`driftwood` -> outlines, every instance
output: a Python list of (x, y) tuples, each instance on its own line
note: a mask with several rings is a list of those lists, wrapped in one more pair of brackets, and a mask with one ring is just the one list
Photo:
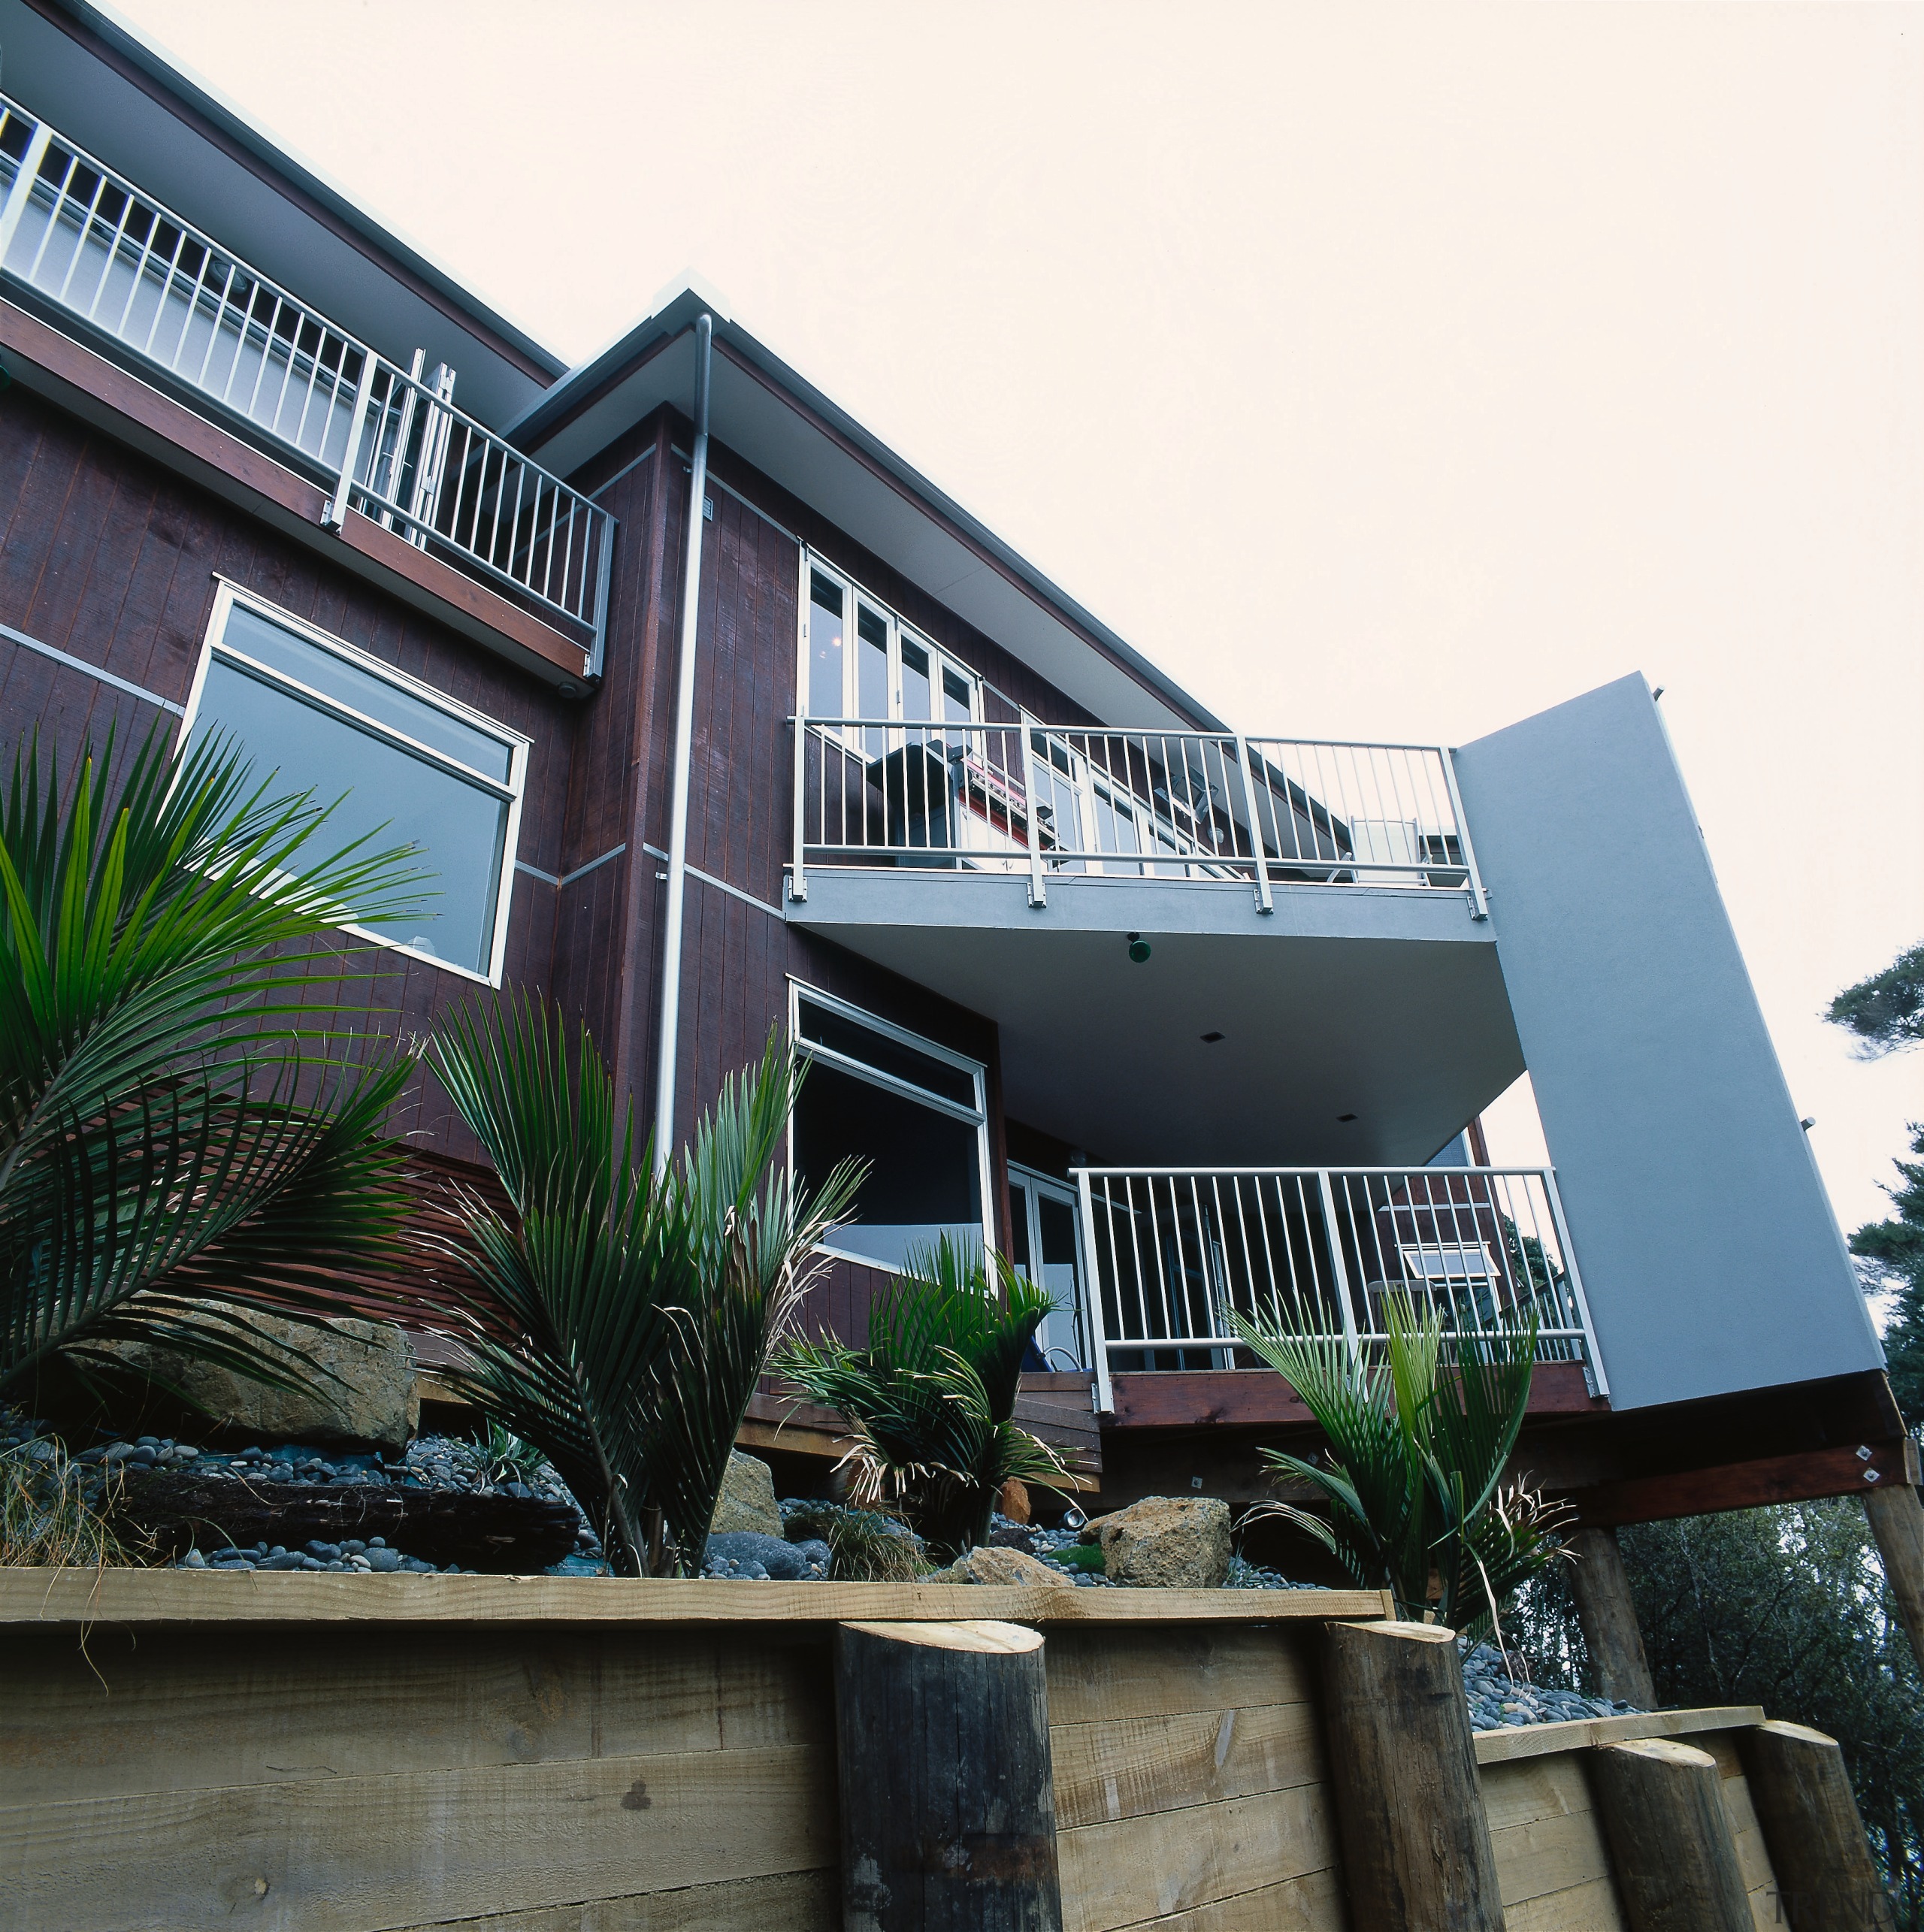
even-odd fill
[(579, 1519), (572, 1507), (539, 1498), (432, 1489), (212, 1478), (183, 1472), (157, 1471), (128, 1477), (117, 1513), (156, 1541), (162, 1553), (178, 1556), (192, 1546), (207, 1552), (264, 1541), (295, 1550), (310, 1540), (384, 1538), (389, 1545), (425, 1561), (497, 1573), (537, 1572), (560, 1560), (574, 1549)]

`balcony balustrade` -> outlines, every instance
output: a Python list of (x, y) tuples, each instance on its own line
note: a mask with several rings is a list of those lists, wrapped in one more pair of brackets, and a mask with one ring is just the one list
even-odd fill
[(1259, 1321), (1296, 1322), (1302, 1311), (1365, 1359), (1381, 1360), (1388, 1338), (1385, 1302), (1398, 1293), (1438, 1311), (1446, 1338), (1471, 1339), (1506, 1318), (1536, 1317), (1539, 1360), (1581, 1363), (1593, 1394), (1608, 1391), (1551, 1169), (1423, 1167), (1414, 1169), (1307, 1168), (1085, 1168), (1074, 1171), (1093, 1289), (1083, 1314), (1101, 1410), (1112, 1410), (1113, 1373), (1162, 1370), (1237, 1371), (1260, 1365), (1236, 1342), (1225, 1317), (1230, 1309)]
[(805, 900), (810, 868), (889, 866), (1026, 875), (1031, 903), (1044, 904), (1051, 881), (1076, 875), (1242, 881), (1253, 888), (1259, 910), (1271, 912), (1277, 884), (1372, 886), (1463, 893), (1478, 918), (1487, 909), (1447, 749), (1436, 745), (1348, 743), (1209, 733), (1054, 727), (1024, 718), (1000, 723), (914, 722), (836, 717), (796, 721), (792, 896)]
[(337, 528), (350, 506), (464, 572), (478, 576), (599, 656), (607, 600), (613, 519), (453, 404), (454, 372), (443, 367), (402, 370), (4, 95), (0, 98), (0, 289), (91, 343), (332, 491), (326, 521)]

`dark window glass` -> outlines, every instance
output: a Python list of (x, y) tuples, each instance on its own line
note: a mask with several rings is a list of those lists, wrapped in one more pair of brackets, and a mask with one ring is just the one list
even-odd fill
[(978, 1105), (974, 1077), (968, 1072), (900, 1042), (804, 998), (800, 1001), (800, 1031), (803, 1040), (826, 1046), (843, 1055), (958, 1104), (973, 1108)]
[(312, 793), (316, 803), (337, 806), (317, 836), (316, 851), (337, 850), (368, 834), (369, 851), (412, 845), (427, 878), (419, 909), (392, 921), (355, 921), (382, 936), (484, 975), (490, 969), (508, 804), (478, 784), (461, 779), (349, 721), (216, 655), (210, 664), (192, 735), (195, 742), (217, 730), (231, 735), (253, 760), (256, 782), (271, 779), (274, 793)]
[(833, 718), (843, 715), (844, 600), (841, 588), (818, 572), (812, 573), (809, 646), (809, 658), (807, 699), (809, 713), (813, 716)]
[(927, 721), (932, 718), (930, 678), (928, 654), (925, 650), (905, 638), (900, 644), (903, 718), (911, 721)]
[(859, 606), (858, 619), (860, 649), (858, 664), (858, 710), (863, 718), (885, 719), (889, 715), (886, 621), (867, 606)]
[(804, 1080), (793, 1119), (795, 1163), (800, 1178), (809, 1187), (820, 1186), (841, 1160), (856, 1157), (871, 1163), (855, 1202), (852, 1221), (838, 1226), (830, 1238), (835, 1247), (892, 1269), (900, 1268), (911, 1247), (932, 1244), (945, 1232), (970, 1253), (979, 1253), (982, 1243), (978, 1128), (818, 1060)]
[(945, 720), (952, 722), (968, 722), (972, 717), (972, 691), (970, 681), (959, 673), (945, 667), (942, 676)]

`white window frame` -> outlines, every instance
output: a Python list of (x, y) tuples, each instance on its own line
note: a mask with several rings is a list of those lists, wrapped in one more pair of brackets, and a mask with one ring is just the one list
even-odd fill
[(1082, 1355), (1090, 1359), (1074, 1372), (1088, 1373), (1094, 1367), (1094, 1339), (1086, 1303), (1093, 1290), (1089, 1274), (1079, 1195), (1075, 1186), (1056, 1177), (1012, 1160), (1006, 1166), (1011, 1190), (1018, 1187), (1026, 1190), (1026, 1242), (1030, 1260), (1024, 1277), (1039, 1285), (1041, 1232), (1040, 1201), (1045, 1196), (1070, 1209), (1074, 1232), (1078, 1301), (1069, 1308), (1057, 1311), (1067, 1319), (1076, 1347), (1066, 1350), (1057, 1343), (1043, 1350), (1045, 1362), (1053, 1352)]
[(809, 630), (812, 573), (818, 572), (837, 585), (845, 596), (842, 718), (860, 718), (859, 691), (860, 641), (857, 605), (864, 603), (883, 618), (887, 627), (887, 717), (864, 722), (939, 730), (945, 724), (960, 729), (964, 722), (936, 715), (927, 720), (909, 720), (903, 716), (901, 646), (904, 638), (929, 655), (931, 667), (931, 709), (939, 709), (942, 700), (942, 670), (951, 668), (968, 683), (970, 694), (970, 724), (981, 724), (983, 717), (983, 682), (982, 676), (904, 618), (884, 599), (868, 591), (858, 579), (804, 544), (800, 549), (796, 708), (798, 716), (809, 716)]
[[(994, 1247), (985, 1064), (887, 1020), (790, 975), (788, 1020), (791, 1054), (805, 1054), (855, 1078), (976, 1126), (979, 1196), (985, 1256)], [(799, 1007), (803, 999), (891, 1041), (969, 1074), (976, 1098), (973, 1108), (948, 1099), (830, 1048), (803, 1039), (800, 1032)], [(881, 1272), (891, 1271), (873, 1258), (834, 1247), (831, 1238), (819, 1244), (819, 1251)], [(794, 1123), (791, 1112), (788, 1131), (788, 1160), (791, 1180), (794, 1175)]]
[[(481, 984), (501, 984), (517, 854), (519, 831), (532, 742), (524, 735), (316, 627), (230, 579), (216, 576), (217, 591), (176, 742), (184, 748), (196, 723), (210, 668), (216, 655), (322, 712), (345, 719), (408, 754), (492, 794), (507, 805), (489, 963), (486, 973), (358, 925), (343, 923), (340, 929), (359, 939)], [(230, 615), (237, 606), (329, 652), (352, 667), (499, 741), (510, 754), (508, 779), (502, 782), (405, 734), (390, 725), (257, 660), (225, 639)], [(393, 830), (404, 837), (406, 827), (397, 820)]]

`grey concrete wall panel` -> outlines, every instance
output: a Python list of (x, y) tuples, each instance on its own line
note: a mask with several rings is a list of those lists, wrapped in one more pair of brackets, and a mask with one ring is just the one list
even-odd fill
[(1738, 948), (1684, 782), (1645, 680), (1635, 674), (1461, 748), (1456, 760), (1467, 817), (1487, 884), (1502, 969), (1564, 1200), (1615, 1406), (1630, 1408), (1880, 1368), (1883, 1356)]

